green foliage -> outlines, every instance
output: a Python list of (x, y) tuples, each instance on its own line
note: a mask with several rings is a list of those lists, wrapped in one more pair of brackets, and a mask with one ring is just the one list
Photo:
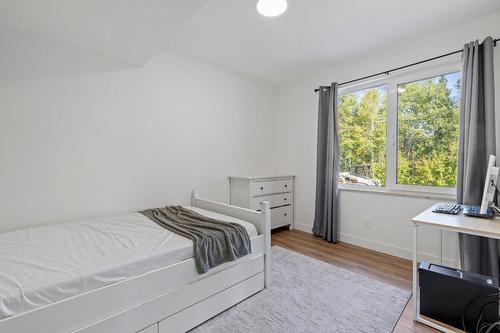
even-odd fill
[(459, 110), (458, 99), (452, 97), (451, 90), (447, 88), (447, 79), (443, 76), (436, 80), (428, 80), (409, 83), (399, 87), (404, 91), (399, 94), (398, 106), (398, 183), (407, 184), (442, 186), (453, 187), (456, 183), (456, 172), (458, 129), (458, 116)]
[[(438, 78), (409, 83), (399, 86), (398, 103), (398, 155), (397, 182), (401, 184), (429, 185), (453, 187), (456, 183), (456, 169), (459, 101), (447, 86), (446, 76)], [(339, 96), (338, 103), (340, 151), (341, 158), (340, 163), (341, 171), (376, 180), (379, 184), (384, 185), (386, 177), (386, 101), (385, 86)], [(459, 90), (459, 81), (454, 88)]]
[(385, 163), (386, 129), (386, 97), (384, 89), (373, 88), (365, 91), (361, 94), (354, 93), (341, 95), (338, 102), (340, 150), (341, 157), (340, 162), (340, 168), (342, 172), (348, 171), (354, 174), (360, 174), (359, 170), (364, 170), (361, 175), (369, 178), (374, 179), (384, 186), (385, 182)]

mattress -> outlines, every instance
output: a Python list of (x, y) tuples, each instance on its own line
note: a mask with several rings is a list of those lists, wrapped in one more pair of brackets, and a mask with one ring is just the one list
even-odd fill
[[(144, 273), (194, 257), (192, 241), (162, 228), (140, 213), (119, 216), (87, 220), (19, 230), (0, 234), (0, 319), (33, 309)], [(187, 207), (205, 216), (225, 221), (239, 223), (245, 227), (250, 237), (258, 236), (253, 224), (224, 215), (192, 207)]]

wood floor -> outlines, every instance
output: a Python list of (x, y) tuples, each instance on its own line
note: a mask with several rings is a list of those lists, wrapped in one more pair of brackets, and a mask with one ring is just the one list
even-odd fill
[[(294, 230), (281, 229), (273, 232), (272, 237), (272, 244), (276, 245), (316, 258), (343, 268), (384, 282), (410, 291), (412, 287), (412, 272), (411, 261), (367, 249), (344, 243), (330, 244), (308, 233)], [(439, 332), (422, 324), (413, 322), (412, 317), (412, 303), (410, 299), (394, 331), (398, 333), (407, 332)]]

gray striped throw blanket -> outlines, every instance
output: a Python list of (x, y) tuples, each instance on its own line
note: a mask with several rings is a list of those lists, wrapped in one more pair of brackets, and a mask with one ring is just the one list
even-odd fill
[(212, 268), (226, 262), (233, 261), (251, 252), (251, 243), (250, 238), (244, 226), (237, 223), (226, 222), (206, 217), (193, 211), (180, 206), (166, 206), (168, 207), (144, 210), (139, 212), (161, 226), (181, 236), (191, 239), (193, 242), (194, 258), (197, 270), (200, 275)]

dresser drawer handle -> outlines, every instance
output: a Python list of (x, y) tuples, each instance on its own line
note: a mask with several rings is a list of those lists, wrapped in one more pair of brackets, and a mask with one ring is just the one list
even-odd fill
[(284, 198), (284, 201), (287, 201), (287, 198)]
[(287, 185), (287, 184), (285, 184), (284, 186), (286, 189)]
[(284, 212), (284, 216), (287, 216), (286, 212), (285, 214)]
[(261, 187), (260, 186), (260, 190), (263, 190), (265, 188)]

